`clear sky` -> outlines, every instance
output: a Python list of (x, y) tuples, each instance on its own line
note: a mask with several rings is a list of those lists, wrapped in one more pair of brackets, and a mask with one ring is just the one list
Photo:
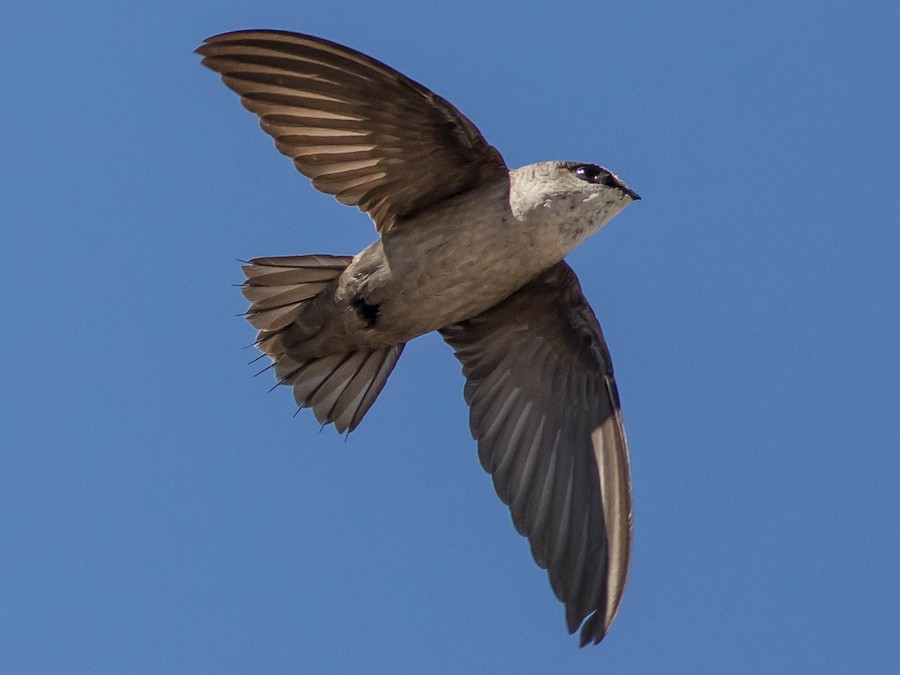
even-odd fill
[[(523, 673), (888, 673), (899, 669), (900, 363), (900, 206), (900, 6), (895, 2), (723, 2), (592, 3), (163, 1), (145, 2), (0, 2), (3, 103), (0, 107), (0, 277), (5, 294), (0, 395), (0, 672), (64, 673), (510, 672)], [(281, 28), (320, 35), (374, 55), (448, 98), (473, 120), (512, 166), (554, 158), (608, 165), (644, 197), (569, 257), (601, 322), (614, 359), (630, 446), (635, 494), (635, 551), (619, 619), (601, 646), (580, 650), (565, 630), (563, 610), (478, 463), (462, 397), (463, 378), (449, 348), (433, 335), (411, 342), (377, 403), (348, 441), (294, 410), (291, 394), (251, 367), (253, 330), (242, 319), (240, 257), (310, 253), (354, 254), (376, 236), (366, 216), (314, 191), (192, 50), (208, 35), (241, 28)]]

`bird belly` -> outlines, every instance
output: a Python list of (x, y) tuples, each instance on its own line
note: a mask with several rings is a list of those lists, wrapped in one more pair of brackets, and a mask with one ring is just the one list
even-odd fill
[(433, 225), (427, 222), (411, 225), (410, 231), (386, 236), (382, 243), (384, 263), (389, 272), (381, 288), (373, 288), (370, 297), (379, 302), (379, 334), (398, 342), (472, 317), (492, 307), (510, 295), (541, 271), (561, 259), (562, 255), (508, 213), (499, 209), (493, 214), (479, 213), (470, 221), (456, 220)]
[(309, 341), (302, 349), (318, 355), (360, 347), (378, 349), (407, 341), (422, 334), (471, 318), (499, 303), (545, 269), (562, 259), (568, 249), (560, 246), (559, 229), (538, 220), (518, 217), (510, 211), (507, 191), (500, 194), (495, 188), (493, 193), (465, 194), (443, 203), (441, 208), (396, 225), (355, 257), (332, 290), (317, 298), (297, 321), (308, 327)]

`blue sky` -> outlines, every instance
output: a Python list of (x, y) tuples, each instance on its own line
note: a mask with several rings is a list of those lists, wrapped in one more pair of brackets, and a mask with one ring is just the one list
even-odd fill
[[(0, 492), (0, 670), (7, 672), (429, 672), (804, 673), (887, 672), (898, 668), (900, 457), (898, 445), (900, 294), (900, 137), (898, 133), (900, 9), (896, 3), (805, 2), (509, 3), (226, 2), (74, 3), (11, 1), (0, 5), (4, 103), (0, 108), (3, 287), (6, 293), (2, 351)], [(280, 28), (316, 34), (372, 54), (448, 98), (473, 120), (512, 166), (553, 158), (608, 165), (644, 197), (569, 257), (602, 323), (613, 355), (630, 445), (635, 496), (635, 547), (629, 583), (618, 619), (602, 645), (582, 651), (564, 629), (563, 610), (482, 471), (468, 431), (459, 365), (436, 335), (413, 341), (363, 425), (346, 440), (294, 408), (287, 389), (269, 393), (270, 375), (253, 378), (252, 330), (241, 318), (239, 257), (309, 253), (355, 253), (375, 237), (368, 218), (311, 189), (192, 50), (208, 35), (239, 28)]]

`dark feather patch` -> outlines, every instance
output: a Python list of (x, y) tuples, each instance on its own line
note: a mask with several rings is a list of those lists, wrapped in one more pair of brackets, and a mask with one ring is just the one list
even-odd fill
[(365, 323), (368, 328), (374, 327), (378, 323), (380, 304), (368, 304), (362, 296), (356, 296), (351, 301), (351, 305), (355, 310), (357, 314)]

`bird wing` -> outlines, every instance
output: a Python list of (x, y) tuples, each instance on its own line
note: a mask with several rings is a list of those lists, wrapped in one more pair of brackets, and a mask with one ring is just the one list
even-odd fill
[(499, 152), (488, 144), (476, 127), (449, 102), (395, 70), (364, 54), (319, 38), (287, 32), (255, 30), (228, 33), (209, 38), (196, 50), (205, 65), (220, 74), (225, 84), (240, 95), (243, 105), (261, 118), (260, 127), (274, 138), (277, 149), (292, 159), (298, 171), (312, 180), (314, 187), (368, 213), (382, 235), (400, 221), (440, 201), (491, 180), (507, 180), (507, 169)]
[(632, 533), (632, 506), (628, 452), (610, 357), (598, 321), (584, 297), (575, 274), (564, 261), (547, 270), (497, 306), (469, 320), (441, 329), (442, 336), (454, 349), (467, 379), (464, 394), (470, 409), (470, 424), (484, 469), (491, 473), (498, 496), (508, 505), (517, 531), (528, 537), (535, 561), (548, 571), (553, 590), (566, 607), (568, 630), (573, 634), (582, 623), (581, 645), (602, 640), (618, 609), (628, 570)]

